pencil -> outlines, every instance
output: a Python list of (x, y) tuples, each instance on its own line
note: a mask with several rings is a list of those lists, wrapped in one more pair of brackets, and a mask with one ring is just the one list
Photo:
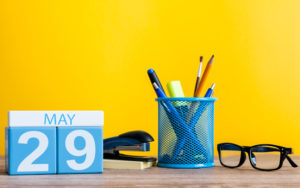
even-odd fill
[(200, 94), (203, 89), (205, 81), (206, 81), (208, 75), (213, 63), (214, 57), (214, 55), (212, 55), (212, 56), (208, 62), (204, 72), (201, 79), (198, 87), (195, 93), (195, 97), (200, 97)]
[(200, 62), (197, 76), (195, 88), (194, 93), (194, 97), (196, 97), (196, 92), (199, 85), (199, 83), (201, 75), (202, 66), (203, 56), (200, 56)]

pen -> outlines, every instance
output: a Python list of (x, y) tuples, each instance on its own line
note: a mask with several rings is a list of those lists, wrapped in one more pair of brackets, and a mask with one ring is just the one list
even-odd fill
[(212, 97), (214, 90), (213, 90), (215, 86), (215, 83), (212, 84), (212, 85), (207, 91), (204, 97)]
[(147, 72), (150, 79), (152, 86), (154, 82), (155, 82), (157, 86), (161, 89), (164, 94), (166, 94), (162, 86), (158, 77), (153, 69), (149, 69)]
[(201, 75), (202, 66), (203, 56), (200, 56), (200, 62), (197, 76), (195, 88), (194, 93), (194, 97), (196, 97), (196, 92), (199, 85), (199, 83)]
[(153, 86), (158, 97), (167, 97), (164, 92), (160, 89), (156, 82), (153, 82)]
[[(171, 101), (163, 101), (162, 103), (169, 117), (169, 119), (172, 125), (176, 135), (180, 137), (180, 136), (182, 133), (182, 131), (185, 131), (187, 135), (186, 136), (183, 142), (182, 140), (180, 143), (181, 146), (177, 148), (180, 150), (181, 150), (185, 141), (185, 139), (191, 139), (196, 145), (199, 149), (201, 151), (205, 151), (205, 150), (200, 142), (193, 132), (183, 119), (181, 118), (179, 114), (174, 107), (170, 102)], [(153, 86), (158, 97), (166, 98), (166, 96), (154, 81)], [(176, 147), (175, 151), (177, 149)], [(177, 151), (174, 152), (177, 153)]]
[[(199, 119), (209, 103), (204, 101), (200, 103), (197, 110), (196, 111), (193, 118), (192, 119), (190, 123), (191, 128), (194, 128), (197, 123), (198, 119)], [(215, 83), (213, 83), (211, 87), (211, 88), (208, 89), (206, 93), (205, 97), (212, 97), (214, 90), (213, 90), (215, 86)]]
[[(203, 112), (205, 111), (209, 103), (204, 101), (199, 104), (197, 109), (191, 120), (190, 125), (191, 129), (192, 129), (194, 134), (196, 135), (195, 128), (196, 125)], [(182, 148), (183, 148), (184, 144), (188, 144), (185, 142), (189, 142), (190, 145), (191, 141), (187, 141), (187, 139), (185, 138), (182, 139), (178, 141), (180, 141), (177, 145), (173, 154), (173, 158), (171, 159), (176, 159), (176, 158), (179, 154), (180, 153)], [(212, 97), (214, 91), (215, 83), (213, 83), (211, 87), (211, 88), (208, 89), (205, 95), (205, 97)], [(207, 156), (207, 154), (204, 149), (203, 152), (204, 152), (204, 156)]]

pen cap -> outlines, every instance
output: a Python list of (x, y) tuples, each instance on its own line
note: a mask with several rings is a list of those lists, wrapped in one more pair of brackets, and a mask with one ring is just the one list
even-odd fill
[(184, 97), (184, 95), (181, 85), (180, 81), (172, 81), (167, 83), (167, 87), (169, 92), (170, 97)]
[[(167, 83), (167, 88), (169, 92), (170, 97), (184, 97), (183, 89), (182, 89), (180, 81), (172, 81)], [(172, 102), (175, 107), (186, 106), (187, 108), (187, 106), (185, 102)]]

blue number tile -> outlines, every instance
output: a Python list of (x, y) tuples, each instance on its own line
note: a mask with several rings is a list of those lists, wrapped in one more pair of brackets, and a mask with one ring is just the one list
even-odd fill
[(103, 173), (103, 136), (102, 127), (98, 126), (71, 126), (69, 127), (57, 127), (58, 159), (58, 173)]
[(7, 147), (7, 171), (10, 175), (33, 174), (56, 174), (56, 131), (55, 127), (6, 127)]

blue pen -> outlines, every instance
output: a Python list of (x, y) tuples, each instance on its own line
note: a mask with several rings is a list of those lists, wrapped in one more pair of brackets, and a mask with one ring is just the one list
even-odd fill
[[(198, 120), (201, 116), (203, 112), (204, 112), (208, 105), (208, 102), (202, 102), (198, 107), (198, 108), (195, 113), (193, 118), (192, 119), (191, 123), (190, 121), (190, 126), (193, 131), (193, 132), (196, 136), (195, 128), (194, 130), (196, 123), (197, 125)], [(177, 155), (178, 156), (182, 149), (186, 141), (186, 138), (182, 138), (184, 139), (181, 139), (174, 151), (173, 155), (173, 159), (176, 159)], [(214, 91), (215, 83), (213, 83), (211, 87), (211, 88), (208, 89), (205, 95), (205, 97), (212, 97)], [(207, 155), (205, 151), (206, 150), (201, 150), (204, 152), (204, 156), (208, 156)], [(188, 141), (190, 142), (192, 141)], [(189, 144), (191, 143), (187, 143)]]
[[(197, 125), (198, 120), (201, 116), (203, 112), (204, 112), (208, 105), (208, 103), (203, 101), (199, 106), (197, 111), (196, 112), (194, 117), (197, 117), (193, 119), (192, 120), (190, 126), (193, 131), (195, 135), (197, 134), (195, 128), (196, 123)], [(214, 91), (215, 83), (212, 84), (212, 85), (207, 91), (204, 97), (212, 97)], [(188, 145), (192, 144), (190, 140), (189, 142), (188, 140), (186, 144), (185, 143), (186, 141), (181, 141), (183, 142), (180, 142), (178, 147), (181, 148), (183, 147), (187, 152), (195, 152), (193, 151), (188, 150), (190, 149), (186, 149), (182, 146), (185, 144), (187, 146)], [(180, 151), (176, 151), (175, 156), (176, 158), (176, 154)], [(193, 156), (195, 156), (198, 154), (194, 153)]]
[(213, 93), (213, 90), (215, 86), (215, 83), (213, 83), (211, 87), (211, 88), (208, 89), (204, 97), (212, 97)]
[[(202, 114), (205, 110), (208, 104), (207, 102), (202, 102), (199, 106), (194, 115), (195, 119), (194, 117), (190, 123), (191, 128), (194, 128), (197, 123), (198, 120)], [(213, 83), (211, 87), (211, 88), (208, 89), (205, 95), (205, 97), (212, 97), (214, 90), (213, 90), (215, 86), (215, 83)]]
[[(153, 86), (158, 97), (166, 98), (167, 97), (165, 93), (164, 94), (163, 90), (160, 89), (156, 82), (153, 82)], [(168, 106), (165, 105), (167, 104), (163, 103), (163, 105), (167, 111), (169, 113), (171, 113), (171, 111)], [(167, 115), (170, 116), (169, 114)]]
[[(174, 107), (169, 101), (164, 101), (166, 102), (162, 103), (164, 105), (165, 109), (169, 115), (172, 115), (172, 117), (176, 123), (172, 123), (175, 133), (175, 134), (179, 135), (183, 133), (180, 132), (181, 129), (179, 128), (183, 128), (188, 134), (188, 135), (193, 141), (200, 149), (200, 150), (205, 151), (205, 150), (198, 139), (190, 128), (184, 121)], [(153, 86), (154, 88), (158, 97), (166, 98), (166, 96), (154, 81)], [(181, 150), (185, 142), (185, 139), (179, 140), (180, 143), (178, 149)], [(177, 149), (178, 148), (174, 149), (177, 150)], [(177, 151), (174, 152), (177, 153)], [(175, 156), (177, 156), (176, 154)], [(173, 156), (174, 158), (174, 155)]]
[(158, 83), (153, 82), (153, 86), (158, 97), (167, 97), (163, 91), (161, 90), (157, 84)]

